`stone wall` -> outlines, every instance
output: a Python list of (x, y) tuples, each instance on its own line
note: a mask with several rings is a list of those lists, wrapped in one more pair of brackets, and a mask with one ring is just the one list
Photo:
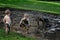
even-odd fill
[[(60, 18), (60, 15), (48, 14), (46, 12), (42, 12), (30, 10), (26, 10), (20, 9), (21, 10), (17, 9), (9, 8), (7, 9), (10, 9), (11, 13), (12, 25), (13, 26), (17, 28), (18, 30), (19, 26), (20, 28), (19, 23), (24, 14), (27, 13), (29, 14), (30, 22), (32, 27), (37, 27), (37, 24), (36, 19), (39, 15), (40, 18), (44, 17), (48, 17), (48, 19), (53, 18)], [(0, 22), (1, 22), (5, 14), (4, 12), (7, 8), (0, 8)], [(40, 26), (42, 26), (42, 23), (40, 21)], [(1, 24), (0, 23), (0, 25), (1, 25)]]

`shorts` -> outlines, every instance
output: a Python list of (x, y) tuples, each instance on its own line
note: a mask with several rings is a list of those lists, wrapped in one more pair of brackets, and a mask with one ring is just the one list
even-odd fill
[(6, 24), (8, 29), (9, 29), (10, 32), (10, 25), (8, 24)]
[(24, 27), (29, 28), (29, 25), (27, 24), (22, 24), (21, 22), (20, 27)]

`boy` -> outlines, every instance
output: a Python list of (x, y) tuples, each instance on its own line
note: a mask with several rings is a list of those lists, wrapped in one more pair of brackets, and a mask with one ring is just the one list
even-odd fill
[(22, 26), (26, 27), (30, 25), (29, 16), (28, 14), (24, 14), (24, 16), (21, 20), (20, 22), (20, 26)]
[(29, 30), (28, 27), (30, 26), (29, 15), (28, 14), (24, 14), (24, 16), (21, 20), (20, 23), (20, 27), (23, 27), (27, 29), (27, 32)]
[(6, 27), (5, 31), (7, 31), (5, 32), (9, 34), (10, 30), (11, 21), (10, 16), (10, 10), (8, 8), (5, 12), (6, 15), (4, 16), (3, 21), (5, 23)]

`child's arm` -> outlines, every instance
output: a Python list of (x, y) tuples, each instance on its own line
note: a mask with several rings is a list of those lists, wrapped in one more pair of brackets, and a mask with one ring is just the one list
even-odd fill
[(23, 19), (21, 19), (20, 24), (23, 22)]
[(28, 23), (30, 26), (30, 20), (28, 18)]

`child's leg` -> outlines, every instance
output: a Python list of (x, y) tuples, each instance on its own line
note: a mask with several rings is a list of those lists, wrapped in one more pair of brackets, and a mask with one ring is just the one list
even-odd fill
[(29, 34), (29, 25), (26, 25), (26, 33)]
[(10, 31), (10, 25), (8, 28), (8, 34)]
[(7, 26), (9, 25), (6, 24), (5, 32), (8, 33), (8, 27)]
[(10, 34), (9, 33), (10, 31), (10, 27), (9, 24), (6, 24), (6, 33)]

